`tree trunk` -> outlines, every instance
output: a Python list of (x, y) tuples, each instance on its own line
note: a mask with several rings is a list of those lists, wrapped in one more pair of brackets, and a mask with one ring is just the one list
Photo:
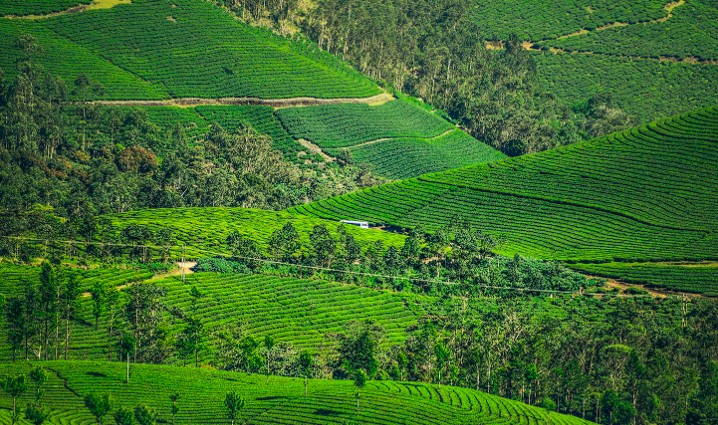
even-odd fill
[(126, 354), (126, 383), (129, 384), (130, 380), (130, 355), (129, 350)]
[(304, 382), (304, 396), (307, 397), (308, 378), (307, 375), (306, 377), (305, 375)]

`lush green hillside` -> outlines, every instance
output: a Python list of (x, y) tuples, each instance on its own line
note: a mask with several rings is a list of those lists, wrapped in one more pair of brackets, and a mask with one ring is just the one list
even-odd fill
[[(360, 409), (356, 405), (356, 389), (351, 381), (309, 380), (308, 395), (304, 397), (304, 384), (302, 379), (271, 377), (268, 384), (263, 376), (189, 368), (142, 365), (133, 366), (130, 385), (124, 383), (124, 365), (120, 363), (74, 362), (46, 362), (45, 366), (51, 370), (44, 401), (52, 410), (51, 423), (76, 424), (93, 424), (94, 419), (83, 405), (83, 397), (91, 393), (110, 394), (117, 407), (132, 408), (142, 403), (157, 410), (161, 422), (170, 423), (170, 394), (177, 392), (180, 396), (178, 403), (179, 411), (175, 419), (177, 424), (228, 424), (223, 404), (227, 392), (237, 391), (246, 401), (240, 420), (249, 424), (276, 424), (280, 423), (327, 424), (355, 423), (370, 424), (467, 424), (471, 423), (496, 424), (589, 424), (585, 421), (472, 390), (453, 387), (386, 381), (370, 381), (361, 392)], [(3, 365), (2, 373), (29, 372), (31, 364)], [(20, 398), (20, 406), (31, 402), (31, 395), (26, 395)], [(0, 419), (9, 424), (9, 413), (3, 409)], [(2, 400), (5, 410), (9, 406), (7, 397)]]
[[(427, 173), (446, 170), (464, 166), (490, 162), (506, 158), (504, 154), (477, 140), (460, 130), (453, 130), (439, 136), (430, 138), (398, 138), (379, 141), (375, 143), (368, 143), (349, 148), (348, 152), (352, 161), (361, 164), (369, 164), (377, 174), (393, 179), (408, 178)], [(338, 155), (342, 154), (335, 150), (329, 150), (330, 153), (334, 151)]]
[(474, 17), (487, 30), (487, 39), (505, 39), (514, 33), (522, 39), (537, 40), (557, 37), (574, 32), (582, 28), (594, 28), (618, 21), (637, 22), (665, 17), (664, 0), (641, 0), (629, 2), (618, 2), (607, 0), (587, 0), (569, 1), (563, 0), (549, 3), (535, 0), (512, 1), (508, 0), (491, 1), (475, 0), (476, 6), (472, 12)]
[(294, 138), (309, 140), (334, 157), (346, 158), (355, 163), (370, 165), (377, 174), (393, 179), (413, 177), (421, 174), (501, 159), (504, 155), (471, 137), (437, 115), (407, 100), (397, 100), (377, 106), (345, 104), (298, 108), (280, 109), (277, 114), (283, 125)]
[(657, 264), (643, 263), (606, 263), (604, 264), (575, 264), (571, 267), (588, 274), (619, 279), (624, 282), (644, 285), (657, 288), (664, 288), (672, 291), (698, 293), (710, 296), (718, 296), (718, 266), (714, 264), (667, 264), (661, 263)]
[[(261, 245), (265, 244), (272, 232), (291, 222), (297, 230), (304, 245), (308, 245), (308, 238), (314, 226), (324, 224), (333, 235), (341, 224), (336, 221), (320, 220), (302, 215), (279, 212), (238, 208), (174, 208), (170, 209), (146, 209), (117, 214), (101, 216), (111, 227), (103, 232), (103, 238), (116, 239), (122, 230), (131, 225), (140, 225), (154, 231), (164, 228), (172, 231), (173, 245), (188, 244), (186, 255), (193, 257), (216, 253), (227, 253), (225, 242), (227, 235), (236, 231)], [(362, 229), (356, 226), (344, 225), (345, 230), (354, 237), (360, 245), (365, 246), (380, 240), (386, 248), (390, 246), (400, 247), (403, 243), (405, 236), (376, 229)]]
[(345, 148), (380, 139), (405, 137), (426, 138), (437, 136), (452, 129), (452, 125), (435, 114), (417, 105), (404, 100), (397, 100), (377, 106), (350, 104), (338, 105), (326, 105), (302, 108), (286, 108), (278, 111), (278, 117), (293, 137), (310, 140), (324, 149)]
[(572, 51), (584, 51), (611, 55), (648, 57), (652, 58), (669, 57), (681, 60), (690, 57), (700, 60), (718, 60), (718, 3), (714, 0), (677, 1), (669, 19), (636, 25), (621, 25), (601, 31), (592, 31), (582, 36), (570, 37), (545, 43), (546, 45)]
[(0, 6), (0, 16), (5, 15), (14, 15), (18, 16), (29, 15), (36, 15), (62, 11), (74, 6), (85, 4), (89, 4), (92, 0), (34, 0), (30, 1), (22, 0), (4, 0)]
[[(380, 92), (374, 84), (331, 56), (318, 52), (314, 46), (294, 43), (264, 30), (250, 27), (239, 22), (230, 15), (210, 3), (198, 0), (160, 1), (136, 0), (132, 4), (119, 5), (111, 9), (70, 14), (40, 21), (0, 19), (0, 37), (6, 46), (12, 46), (18, 35), (27, 33), (35, 36), (45, 51), (40, 61), (52, 72), (72, 83), (82, 71), (105, 85), (107, 98), (225, 97), (234, 96), (249, 96), (267, 98), (284, 98), (302, 96), (326, 98), (371, 96)], [(0, 67), (9, 73), (14, 72), (18, 48), (4, 48), (0, 57)]]
[(572, 105), (600, 93), (610, 93), (616, 104), (633, 116), (646, 123), (656, 119), (690, 111), (697, 107), (710, 106), (718, 103), (718, 66), (706, 64), (694, 64), (590, 54), (555, 54), (548, 52), (532, 52), (537, 65), (537, 76), (542, 89), (553, 94), (567, 104)]
[(576, 260), (717, 258), (718, 254), (714, 231), (718, 222), (715, 187), (718, 162), (718, 109), (711, 108), (598, 139), (538, 154), (424, 176), (298, 207), (292, 211), (325, 218), (354, 218), (406, 227), (422, 226), (435, 229), (450, 222), (454, 216), (463, 216), (489, 233), (506, 235), (507, 241), (502, 250), (506, 253), (519, 253), (540, 258)]

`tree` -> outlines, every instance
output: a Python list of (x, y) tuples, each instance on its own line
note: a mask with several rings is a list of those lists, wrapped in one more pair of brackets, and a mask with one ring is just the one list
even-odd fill
[(25, 412), (25, 418), (29, 421), (34, 425), (41, 425), (49, 418), (50, 412), (43, 407), (38, 401), (34, 404), (30, 405), (26, 407)]
[(18, 415), (16, 403), (17, 398), (25, 392), (28, 387), (25, 375), (18, 375), (14, 376), (5, 376), (2, 382), (2, 388), (12, 399), (12, 418), (11, 416), (12, 424), (14, 425), (19, 418)]
[(299, 235), (291, 222), (287, 222), (282, 228), (273, 232), (268, 241), (268, 245), (273, 258), (280, 261), (291, 261), (296, 252), (301, 248), (301, 244), (299, 240)]
[(24, 317), (24, 304), (22, 299), (15, 297), (8, 300), (5, 305), (5, 313), (7, 332), (7, 340), (12, 350), (13, 362), (16, 361), (16, 353), (22, 346), (24, 335), (25, 322)]
[(146, 405), (141, 405), (134, 408), (134, 415), (139, 425), (155, 425), (157, 421), (158, 414), (155, 410), (151, 408)]
[(314, 258), (318, 265), (329, 267), (331, 266), (332, 261), (336, 248), (336, 242), (324, 224), (320, 225), (314, 226), (310, 236), (310, 240), (312, 251)]
[(264, 340), (263, 347), (264, 354), (265, 360), (265, 366), (266, 382), (269, 383), (269, 377), (271, 373), (272, 369), (272, 364), (274, 355), (274, 351), (275, 344), (274, 340), (270, 335), (266, 335)]
[(108, 394), (100, 395), (95, 393), (91, 393), (85, 396), (84, 401), (85, 406), (95, 418), (97, 425), (102, 425), (103, 417), (108, 414), (112, 407), (112, 399)]
[(355, 372), (354, 379), (354, 384), (356, 388), (356, 406), (358, 412), (360, 408), (360, 392), (365, 386), (368, 379), (367, 372), (363, 369), (359, 369)]
[(101, 281), (97, 281), (93, 286), (90, 291), (91, 296), (93, 303), (92, 309), (93, 315), (95, 319), (95, 326), (96, 330), (99, 329), (99, 320), (102, 313), (105, 310), (107, 301), (107, 290), (104, 285)]
[(41, 338), (42, 342), (40, 349), (41, 358), (43, 351), (46, 359), (49, 357), (50, 337), (51, 330), (57, 326), (58, 320), (58, 308), (60, 293), (60, 287), (57, 270), (55, 270), (49, 262), (45, 261), (41, 266), (39, 291), (40, 303), (40, 312), (43, 326)]
[(239, 395), (236, 391), (232, 391), (234, 392), (227, 393), (225, 399), (224, 404), (226, 409), (226, 413), (231, 425), (234, 425), (237, 418), (240, 417), (241, 411), (245, 405), (245, 401), (243, 397)]
[(65, 322), (64, 354), (64, 359), (67, 360), (69, 347), (70, 335), (70, 321), (76, 313), (78, 305), (78, 298), (81, 292), (78, 284), (74, 275), (71, 275), (65, 282), (62, 288), (60, 296), (61, 309)]
[(124, 355), (126, 362), (126, 383), (129, 384), (130, 380), (130, 355), (134, 352), (136, 344), (135, 337), (129, 332), (125, 332), (121, 334), (119, 343), (120, 353), (121, 359)]
[(304, 396), (307, 397), (308, 380), (312, 373), (315, 364), (315, 360), (313, 355), (305, 350), (300, 353), (298, 360), (298, 368), (301, 376), (304, 377)]
[(121, 407), (115, 412), (113, 417), (115, 421), (116, 425), (134, 425), (134, 415), (132, 410)]
[(177, 413), (178, 413), (180, 409), (177, 405), (178, 399), (179, 401), (180, 395), (177, 393), (172, 393), (169, 397), (171, 404), (170, 412), (171, 414), (171, 422), (169, 422), (173, 425), (175, 424), (175, 417)]
[(436, 359), (436, 366), (438, 374), (438, 384), (440, 388), (442, 378), (442, 370), (446, 365), (450, 357), (450, 353), (446, 345), (442, 342), (437, 342), (434, 348)]
[(226, 244), (233, 257), (240, 259), (242, 263), (246, 264), (250, 269), (255, 270), (263, 263), (253, 259), (259, 259), (263, 257), (262, 251), (261, 250), (255, 241), (242, 235), (238, 231), (233, 231), (226, 239)]
[(48, 379), (48, 375), (45, 369), (41, 367), (37, 367), (32, 369), (29, 375), (30, 379), (32, 380), (36, 387), (35, 395), (36, 403), (39, 403), (40, 399), (44, 393), (42, 386), (46, 383)]
[(366, 321), (364, 322), (353, 322), (348, 325), (346, 335), (342, 335), (339, 346), (339, 352), (342, 368), (348, 376), (354, 376), (360, 368), (371, 378), (377, 371), (379, 364), (377, 357), (381, 339), (383, 336), (383, 328), (372, 321)]

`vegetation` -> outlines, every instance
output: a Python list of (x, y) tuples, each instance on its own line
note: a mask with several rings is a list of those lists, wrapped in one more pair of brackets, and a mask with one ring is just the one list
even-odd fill
[(326, 152), (342, 161), (370, 166), (377, 174), (394, 179), (417, 176), (421, 174), (500, 159), (504, 155), (479, 142), (451, 125), (438, 116), (407, 100), (397, 100), (379, 106), (357, 105), (352, 104), (283, 109), (278, 111), (278, 116), (282, 123), (294, 137), (310, 140), (319, 146)]
[(718, 280), (718, 267), (714, 264), (692, 263), (688, 264), (616, 263), (604, 263), (600, 264), (573, 264), (572, 268), (589, 274), (618, 279), (628, 283), (640, 284), (648, 286), (672, 291), (698, 293), (710, 296), (718, 296), (718, 288), (716, 284)]
[(572, 51), (589, 51), (602, 54), (622, 56), (635, 56), (647, 58), (674, 58), (680, 60), (691, 58), (699, 60), (718, 60), (718, 41), (712, 36), (718, 29), (718, 13), (715, 8), (715, 3), (709, 0), (687, 1), (675, 7), (670, 13), (670, 19), (648, 24), (622, 26), (602, 31), (593, 31), (581, 36), (562, 39), (545, 43), (545, 45)]
[(92, 417), (82, 405), (82, 397), (100, 386), (112, 391), (116, 405), (135, 406), (146, 405), (157, 410), (159, 420), (167, 420), (171, 417), (168, 396), (178, 387), (182, 392), (182, 408), (176, 415), (176, 424), (229, 423), (224, 402), (229, 388), (246, 401), (240, 417), (250, 423), (275, 423), (283, 421), (322, 424), (346, 421), (374, 424), (402, 424), (408, 419), (417, 424), (440, 422), (450, 424), (503, 421), (510, 415), (509, 423), (519, 423), (530, 420), (538, 424), (573, 424), (588, 423), (579, 419), (468, 389), (430, 385), (398, 383), (389, 381), (368, 381), (362, 392), (362, 409), (356, 412), (353, 385), (350, 381), (310, 380), (310, 386), (316, 390), (302, 397), (302, 380), (287, 378), (272, 378), (272, 385), (267, 385), (261, 376), (227, 372), (144, 365), (136, 367), (137, 381), (129, 387), (122, 383), (122, 364), (87, 362), (51, 362), (50, 366), (56, 373), (52, 377), (50, 390), (46, 396), (48, 405), (52, 407), (51, 422), (93, 423)]
[(36, 0), (29, 2), (22, 0), (5, 0), (0, 7), (0, 16), (5, 15), (15, 15), (19, 16), (30, 15), (38, 15), (62, 11), (74, 6), (85, 4), (89, 4), (92, 0)]
[(716, 168), (715, 143), (717, 109), (708, 109), (658, 122), (629, 131), (535, 155), (428, 175), (298, 207), (292, 211), (325, 218), (353, 218), (411, 228), (420, 225), (432, 231), (460, 216), (466, 218), (483, 231), (494, 236), (504, 235), (507, 241), (498, 251), (509, 254), (518, 253), (536, 258), (576, 260), (650, 259), (654, 260), (715, 258), (717, 254), (709, 234), (716, 225), (713, 175), (702, 170)]

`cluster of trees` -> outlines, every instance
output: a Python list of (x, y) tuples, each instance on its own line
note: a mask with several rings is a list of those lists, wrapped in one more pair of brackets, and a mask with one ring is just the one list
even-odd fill
[[(189, 137), (179, 123), (171, 129), (154, 124), (143, 109), (96, 106), (83, 101), (102, 92), (102, 87), (83, 74), (68, 85), (48, 72), (34, 60), (43, 51), (32, 36), (22, 36), (17, 42), (23, 54), (14, 79), (5, 79), (0, 71), (0, 186), (4, 189), (0, 202), (1, 236), (29, 234), (43, 238), (91, 240), (96, 224), (93, 217), (103, 213), (120, 212), (143, 207), (232, 206), (279, 209), (356, 189), (377, 182), (368, 172), (352, 166), (347, 167), (331, 166), (324, 170), (299, 166), (284, 159), (281, 153), (273, 149), (271, 139), (248, 126), (226, 130), (214, 122), (205, 135)], [(78, 104), (68, 102), (69, 98), (82, 101)]]
[(505, 240), (484, 233), (467, 222), (458, 219), (429, 235), (420, 229), (410, 231), (402, 247), (385, 247), (381, 241), (362, 248), (344, 226), (338, 227), (335, 237), (324, 225), (316, 225), (308, 236), (309, 244), (305, 246), (295, 227), (289, 222), (272, 234), (263, 246), (267, 246), (266, 251), (255, 241), (235, 232), (226, 237), (226, 245), (233, 258), (206, 258), (198, 260), (197, 271), (225, 271), (273, 274), (279, 273), (301, 277), (313, 277), (369, 286), (411, 291), (433, 295), (477, 295), (484, 292), (495, 294), (498, 288), (536, 290), (579, 291), (592, 283), (582, 275), (573, 272), (558, 262), (527, 259), (517, 255), (511, 258), (499, 256), (492, 252)]
[[(222, 0), (223, 4), (248, 20), (271, 24), (276, 21), (278, 30), (288, 27), (281, 19), (288, 21), (324, 49), (354, 64), (360, 71), (398, 90), (423, 99), (446, 112), (473, 135), (510, 155), (534, 152), (594, 137), (631, 126), (635, 121), (612, 103), (610, 97), (602, 95), (580, 101), (577, 105), (562, 105), (550, 94), (541, 91), (538, 86), (535, 62), (516, 36), (493, 44), (503, 46), (499, 51), (487, 50), (482, 34), (486, 33), (473, 16), (474, 0), (409, 1), (401, 0), (370, 2), (358, 0), (319, 0), (303, 10), (296, 2), (281, 1), (267, 2), (247, 2), (239, 0)], [(244, 13), (250, 3), (262, 3), (250, 14)]]

